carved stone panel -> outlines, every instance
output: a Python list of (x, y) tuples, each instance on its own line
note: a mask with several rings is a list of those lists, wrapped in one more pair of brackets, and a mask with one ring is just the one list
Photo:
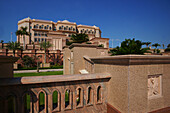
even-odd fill
[(151, 98), (149, 97), (161, 96), (162, 90), (161, 85), (162, 85), (161, 81), (162, 83), (162, 75), (149, 75), (148, 78), (148, 97)]

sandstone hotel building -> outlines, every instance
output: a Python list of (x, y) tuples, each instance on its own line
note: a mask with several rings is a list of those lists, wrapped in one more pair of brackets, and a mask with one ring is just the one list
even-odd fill
[[(49, 41), (53, 46), (48, 50), (58, 50), (62, 51), (63, 46), (67, 45), (66, 44), (66, 41), (69, 41), (71, 37), (72, 34), (80, 33), (84, 33), (87, 34), (89, 39), (92, 44), (96, 44), (98, 45), (103, 44), (105, 49), (109, 47), (109, 38), (101, 38), (101, 32), (100, 28), (95, 26), (81, 25), (77, 25), (76, 23), (67, 21), (68, 20), (54, 22), (52, 21), (42, 20), (36, 19), (32, 19), (28, 17), (19, 21), (18, 22), (18, 31), (21, 27), (25, 27), (29, 28), (27, 30), (30, 34), (30, 36), (26, 36), (25, 39), (25, 44), (27, 49), (33, 45), (37, 45), (38, 48), (39, 43), (43, 42), (44, 41)], [(21, 43), (22, 46), (23, 44), (23, 37), (19, 36), (17, 37), (17, 41)]]

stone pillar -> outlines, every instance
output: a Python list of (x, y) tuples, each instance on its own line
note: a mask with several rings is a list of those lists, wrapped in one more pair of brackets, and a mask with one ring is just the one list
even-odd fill
[(17, 57), (5, 56), (0, 56), (0, 69), (1, 75), (0, 73), (0, 78), (12, 78), (13, 76), (13, 63), (17, 61), (19, 59)]

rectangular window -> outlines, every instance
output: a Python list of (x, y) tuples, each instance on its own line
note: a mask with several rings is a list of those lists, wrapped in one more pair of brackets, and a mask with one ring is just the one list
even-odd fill
[(37, 38), (34, 38), (34, 42), (37, 42)]
[(41, 41), (39, 37), (38, 40), (39, 43)]

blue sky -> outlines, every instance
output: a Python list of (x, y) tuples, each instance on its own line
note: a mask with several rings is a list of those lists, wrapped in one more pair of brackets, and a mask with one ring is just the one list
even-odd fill
[[(10, 39), (11, 32), (15, 32), (17, 29), (17, 21), (18, 21), (26, 17), (31, 17), (29, 18), (36, 19), (51, 20), (55, 22), (59, 20), (64, 20), (66, 19), (72, 22), (76, 22), (77, 24), (94, 25), (99, 26), (102, 32), (102, 37), (107, 38), (113, 39), (113, 46), (115, 47), (119, 45), (121, 41), (122, 41), (126, 38), (134, 38), (143, 41), (151, 41), (152, 43), (156, 43), (165, 44), (165, 46), (170, 43), (170, 0), (26, 0), (28, 1), (20, 0), (0, 0), (0, 40), (4, 40), (7, 43)], [(13, 41), (16, 41), (16, 37), (17, 36), (13, 35)], [(110, 40), (110, 47), (112, 47), (112, 44)]]

